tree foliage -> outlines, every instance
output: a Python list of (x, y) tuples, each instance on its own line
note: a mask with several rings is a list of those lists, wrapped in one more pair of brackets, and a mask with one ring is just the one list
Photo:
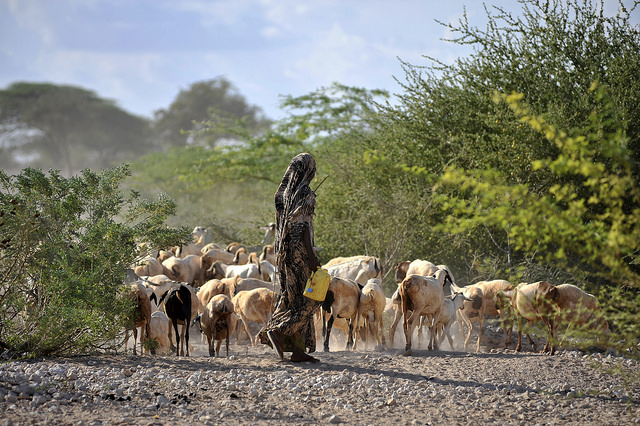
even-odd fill
[[(223, 77), (219, 77), (211, 80), (197, 82), (190, 85), (188, 89), (181, 90), (175, 99), (167, 109), (158, 109), (154, 115), (154, 131), (157, 139), (163, 146), (172, 147), (182, 147), (193, 144), (213, 147), (223, 140), (233, 139), (233, 130), (239, 122), (253, 134), (259, 133), (267, 128), (270, 122), (263, 114), (259, 107), (248, 104), (246, 100), (237, 90), (230, 81)], [(216, 131), (200, 132), (206, 127), (206, 123), (216, 123)]]
[(61, 169), (68, 176), (84, 168), (102, 169), (135, 158), (148, 150), (151, 145), (148, 123), (145, 119), (131, 115), (118, 107), (111, 101), (100, 98), (93, 92), (73, 86), (64, 86), (45, 83), (19, 83), (11, 84), (7, 89), (0, 91), (0, 137), (4, 142), (2, 148), (4, 154), (0, 164), (4, 169), (15, 169), (26, 162), (32, 167)]
[(189, 230), (168, 228), (163, 222), (175, 209), (173, 202), (162, 195), (156, 202), (141, 200), (135, 192), (125, 198), (120, 189), (121, 182), (131, 171), (125, 166), (99, 172), (84, 170), (80, 176), (63, 178), (57, 170), (48, 175), (37, 169), (24, 169), (18, 176), (0, 172), (0, 327), (0, 341), (3, 346), (25, 355), (69, 355), (100, 350), (114, 350), (122, 345), (122, 333), (133, 308), (123, 292), (124, 271), (141, 255), (136, 242), (144, 241), (157, 248), (186, 240)]

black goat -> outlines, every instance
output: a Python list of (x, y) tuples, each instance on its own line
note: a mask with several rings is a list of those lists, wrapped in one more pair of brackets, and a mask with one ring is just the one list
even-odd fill
[[(191, 292), (184, 284), (179, 284), (174, 286), (160, 297), (159, 305), (165, 300), (164, 308), (165, 312), (172, 323), (175, 332), (176, 340), (176, 356), (185, 356), (184, 346), (186, 346), (186, 356), (189, 357), (189, 326), (191, 322), (192, 303)], [(180, 320), (183, 325), (182, 334), (178, 335), (178, 323)]]

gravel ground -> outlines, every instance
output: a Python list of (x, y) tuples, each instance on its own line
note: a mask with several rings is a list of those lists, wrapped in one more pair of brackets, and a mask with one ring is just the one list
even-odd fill
[(280, 362), (269, 347), (261, 345), (254, 347), (232, 345), (229, 357), (209, 358), (203, 345), (195, 344), (193, 357), (120, 355), (11, 361), (0, 364), (0, 425), (45, 424), (93, 425), (108, 424), (284, 424), (473, 424), (545, 424), (616, 425), (640, 423), (640, 390), (637, 383), (625, 386), (622, 376), (608, 373), (609, 367), (638, 372), (638, 362), (620, 357), (561, 350), (554, 356), (490, 348), (500, 338), (496, 334), (483, 353), (414, 350), (412, 356), (401, 356), (402, 349), (317, 352), (318, 364)]

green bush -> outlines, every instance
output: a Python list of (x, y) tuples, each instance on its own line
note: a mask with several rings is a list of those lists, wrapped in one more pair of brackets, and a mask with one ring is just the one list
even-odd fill
[(136, 241), (145, 241), (158, 248), (188, 239), (187, 229), (172, 229), (164, 225), (164, 219), (176, 209), (174, 203), (163, 195), (153, 202), (141, 200), (134, 191), (126, 199), (120, 189), (120, 184), (130, 173), (128, 166), (123, 166), (99, 172), (86, 170), (77, 176), (65, 178), (57, 171), (44, 172), (37, 169), (24, 169), (20, 174), (11, 176), (0, 170), (0, 343), (22, 356), (72, 355), (97, 351), (115, 350), (122, 342), (122, 332), (134, 306), (122, 290), (126, 270), (140, 255)]

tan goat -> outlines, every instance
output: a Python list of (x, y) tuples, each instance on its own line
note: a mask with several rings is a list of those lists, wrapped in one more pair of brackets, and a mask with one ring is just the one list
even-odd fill
[[(265, 326), (270, 318), (275, 307), (277, 296), (275, 292), (266, 288), (257, 288), (252, 290), (238, 292), (232, 299), (235, 313), (240, 319), (252, 345), (255, 346), (257, 341), (257, 335), (253, 338), (248, 325), (248, 321), (256, 322)], [(242, 333), (242, 329), (238, 328), (236, 339), (238, 343)]]
[(148, 258), (143, 261), (144, 263), (133, 268), (135, 273), (138, 277), (149, 276), (154, 276), (164, 274), (165, 269), (161, 263), (157, 259), (153, 258)]
[[(489, 281), (481, 281), (462, 288), (455, 286), (451, 288), (458, 292), (462, 291), (470, 301), (465, 301), (462, 308), (458, 313), (460, 320), (468, 327), (469, 331), (465, 340), (465, 349), (467, 348), (473, 327), (473, 322), (478, 322), (478, 339), (476, 348), (476, 352), (480, 351), (481, 340), (484, 328), (485, 315), (496, 316), (500, 317), (504, 335), (504, 347), (508, 347), (508, 334), (510, 335), (505, 324), (506, 317), (505, 309), (498, 301), (498, 294), (509, 294), (515, 288), (512, 284), (505, 280), (493, 280)], [(460, 330), (464, 333), (462, 326)]]
[[(378, 346), (383, 346), (386, 344), (383, 330), (382, 329), (382, 317), (386, 304), (386, 300), (380, 279), (375, 278), (369, 280), (361, 290), (359, 305), (359, 316), (364, 318), (365, 331), (368, 335), (369, 331), (372, 331)], [(357, 345), (358, 333), (356, 333), (354, 347)], [(366, 342), (370, 341), (367, 336)]]
[(125, 349), (129, 338), (129, 330), (132, 330), (134, 339), (133, 348), (133, 354), (137, 356), (137, 349), (136, 351), (138, 333), (137, 328), (140, 327), (140, 347), (141, 355), (144, 351), (144, 341), (150, 336), (151, 305), (147, 290), (140, 282), (135, 282), (130, 285), (129, 293), (127, 297), (131, 300), (135, 301), (135, 306), (131, 323), (132, 324), (125, 329), (125, 341), (124, 339)]
[(444, 294), (443, 287), (447, 279), (451, 282), (451, 278), (447, 270), (440, 269), (431, 277), (416, 275), (408, 275), (399, 286), (399, 292), (402, 302), (402, 313), (404, 317), (403, 327), (406, 341), (405, 354), (410, 356), (412, 348), (412, 338), (413, 330), (419, 323), (421, 316), (426, 316), (428, 325), (431, 333), (431, 338), (429, 344), (429, 349), (437, 349), (437, 343), (435, 337), (435, 330), (433, 324), (433, 319), (438, 315), (444, 301)]
[[(451, 282), (455, 283), (452, 273), (446, 265), (437, 265), (425, 260), (417, 259), (411, 262), (401, 262), (401, 266), (398, 266), (401, 270), (400, 272), (396, 271), (396, 279), (402, 278), (398, 283), (398, 287), (407, 275), (413, 274), (423, 276), (432, 276), (438, 269), (446, 270), (450, 277)], [(389, 332), (389, 337), (390, 345), (393, 346), (397, 325), (403, 317), (400, 295), (398, 289), (393, 294), (391, 298), (394, 304), (394, 317)], [(421, 329), (419, 329), (419, 337), (421, 337)], [(451, 292), (449, 291), (445, 291), (445, 295)], [(404, 276), (402, 271), (404, 269)]]
[(174, 280), (188, 283), (189, 285), (197, 287), (205, 283), (205, 272), (207, 268), (207, 264), (203, 265), (203, 260), (202, 256), (194, 255), (189, 255), (183, 258), (173, 257), (166, 260), (161, 264), (168, 270), (165, 273), (168, 277)]
[(171, 347), (173, 346), (169, 338), (169, 320), (166, 314), (161, 311), (156, 311), (151, 314), (150, 329), (150, 338), (156, 340), (158, 343), (158, 347), (155, 352), (164, 355), (168, 355), (172, 353)]
[(230, 336), (234, 331), (237, 325), (237, 317), (234, 313), (234, 307), (230, 298), (226, 295), (222, 294), (218, 294), (211, 298), (203, 312), (193, 322), (200, 321), (201, 332), (207, 337), (209, 352), (209, 356), (219, 356), (221, 343), (224, 338), (226, 342), (226, 355), (229, 356), (229, 340)]
[[(512, 299), (512, 305), (515, 311), (518, 328), (518, 339), (516, 351), (521, 351), (522, 320), (525, 319), (529, 325), (535, 321), (541, 321), (545, 324), (547, 331), (547, 340), (543, 352), (550, 350), (551, 355), (555, 354), (554, 331), (554, 319), (557, 313), (557, 307), (558, 289), (546, 281), (541, 281), (533, 283), (521, 283), (515, 288)], [(535, 349), (536, 345), (527, 333), (530, 342)]]
[(202, 286), (198, 288), (197, 296), (202, 306), (206, 306), (212, 297), (218, 294), (225, 294), (230, 297), (232, 297), (235, 291), (236, 282), (240, 279), (234, 276), (233, 278), (213, 279), (208, 281)]
[(571, 284), (561, 284), (555, 287), (558, 291), (558, 295), (556, 302), (558, 309), (558, 314), (556, 318), (556, 323), (558, 327), (562, 326), (566, 329), (571, 328), (581, 328), (585, 330), (594, 330), (599, 334), (595, 337), (599, 339), (610, 333), (608, 325), (597, 298), (593, 295), (588, 293), (576, 286)]
[[(331, 331), (335, 318), (340, 317), (348, 319), (349, 323), (346, 350), (351, 349), (354, 343), (353, 334), (355, 329), (357, 331), (359, 321), (358, 308), (360, 297), (360, 287), (355, 281), (338, 277), (332, 276), (330, 282), (326, 297), (321, 306), (324, 313), (321, 313), (323, 322), (323, 331), (326, 330), (324, 338), (324, 351), (329, 353), (329, 342)], [(328, 321), (325, 321), (328, 315)]]

